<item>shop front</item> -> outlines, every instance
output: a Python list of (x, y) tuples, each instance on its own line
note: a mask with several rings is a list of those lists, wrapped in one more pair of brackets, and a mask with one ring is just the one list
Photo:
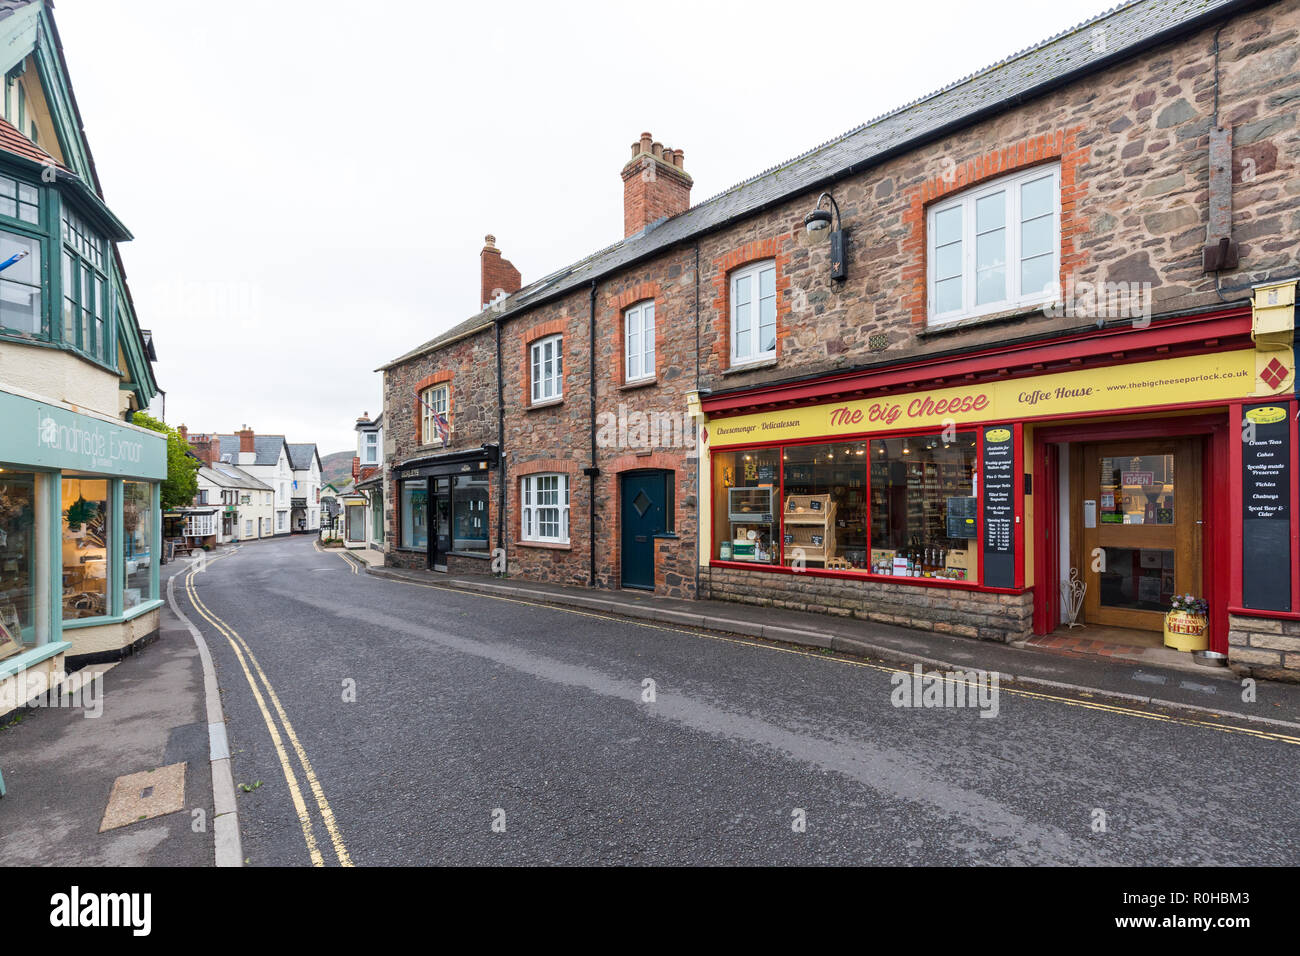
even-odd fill
[[(491, 504), (492, 495), (499, 490), (497, 479), (498, 454), (496, 445), (485, 445), (480, 448), (415, 459), (393, 466), (397, 535), (388, 545), (388, 561), (396, 566), (446, 571), (450, 568), (480, 572), (486, 570), (482, 563), (491, 559), (490, 516), (496, 513)], [(358, 523), (364, 526), (366, 515), (364, 507), (358, 514)]]
[(159, 482), (166, 476), (166, 440), (162, 435), (115, 420), (89, 415), (6, 391), (0, 391), (0, 511), (0, 713), (17, 705), (13, 679), (30, 667), (59, 672), (91, 661), (112, 659), (157, 633), (158, 626), (161, 525)]
[(1224, 658), (1246, 615), (1276, 630), (1296, 609), (1295, 453), (1294, 357), (1291, 345), (1262, 333), (1250, 307), (1176, 319), (1147, 329), (1129, 328), (885, 370), (702, 397), (704, 471), (701, 492), (701, 590), (716, 598), (810, 608), (986, 639), (1019, 640), (1063, 630), (1104, 642), (1158, 646), (1166, 643), (1166, 614), (1187, 596), (1207, 602), (1208, 618), (1203, 647), (1168, 645)]

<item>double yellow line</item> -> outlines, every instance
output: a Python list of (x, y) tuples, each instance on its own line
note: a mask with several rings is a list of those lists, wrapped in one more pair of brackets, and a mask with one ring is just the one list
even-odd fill
[[(339, 549), (335, 552), (339, 555), (349, 567), (354, 575), (358, 575), (360, 566), (357, 560), (352, 558), (347, 554), (345, 549)], [(320, 546), (318, 541), (313, 541), (313, 546), (318, 553), (327, 553), (327, 551), (333, 549), (325, 549)]]
[[(271, 683), (248, 645), (236, 630), (212, 612), (197, 595), (192, 581), (198, 567), (191, 567), (184, 578), (184, 587), (196, 612), (226, 638), (240, 664), (265, 723), (278, 756), (313, 866), (325, 866), (325, 861), (317, 842), (313, 822), (296, 773), (271, 710), (273, 708), (296, 755), (309, 790), (314, 798), (335, 855), (342, 866), (353, 866), (331, 808), (303, 747)], [(254, 675), (255, 670), (271, 702), (270, 709)], [(208, 560), (208, 565), (229, 555), (230, 553)]]

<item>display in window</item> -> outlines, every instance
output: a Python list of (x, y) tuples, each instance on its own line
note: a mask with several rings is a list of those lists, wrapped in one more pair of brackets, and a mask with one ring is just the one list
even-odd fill
[(972, 550), (976, 534), (974, 483), (975, 434), (964, 432), (946, 438), (941, 435), (872, 440), (870, 453), (871, 461), (872, 571), (880, 575), (971, 580), (974, 566)]
[(768, 564), (778, 563), (781, 545), (777, 537), (778, 517), (777, 478), (781, 453), (775, 448), (717, 455), (714, 500), (720, 503), (714, 514), (715, 557), (719, 559)]
[(783, 537), (786, 565), (792, 565), (801, 559), (806, 566), (843, 570), (869, 570), (866, 510), (867, 447), (865, 441), (788, 447), (783, 452), (783, 474), (784, 480)]
[(455, 475), (452, 488), (453, 504), (453, 537), (452, 550), (474, 553), (488, 553), (488, 505), (489, 489), (487, 474)]
[(108, 600), (108, 481), (65, 478), (62, 483), (63, 530), (62, 539), (63, 599), (63, 617), (70, 620), (103, 616), (109, 613)]
[(33, 475), (19, 475), (6, 472), (0, 475), (0, 659), (20, 651), (33, 632), (35, 568), (35, 479)]
[(125, 563), (125, 584), (123, 594), (123, 609), (130, 609), (153, 597), (152, 586), (152, 548), (153, 530), (152, 485), (140, 482), (123, 482), (123, 556)]

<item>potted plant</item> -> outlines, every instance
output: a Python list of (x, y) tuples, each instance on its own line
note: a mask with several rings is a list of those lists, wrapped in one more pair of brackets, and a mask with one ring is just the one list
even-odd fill
[(1164, 645), (1183, 651), (1202, 651), (1208, 649), (1208, 602), (1204, 599), (1188, 594), (1174, 596), (1164, 622)]

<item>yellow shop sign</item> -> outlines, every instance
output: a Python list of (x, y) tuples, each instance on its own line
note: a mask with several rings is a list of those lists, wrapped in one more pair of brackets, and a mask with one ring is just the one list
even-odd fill
[(1159, 360), (933, 390), (718, 419), (708, 427), (710, 447), (866, 433), (894, 429), (941, 427), (946, 423), (1007, 422), (1041, 417), (1230, 400), (1251, 397), (1257, 387), (1256, 351), (1246, 350)]

